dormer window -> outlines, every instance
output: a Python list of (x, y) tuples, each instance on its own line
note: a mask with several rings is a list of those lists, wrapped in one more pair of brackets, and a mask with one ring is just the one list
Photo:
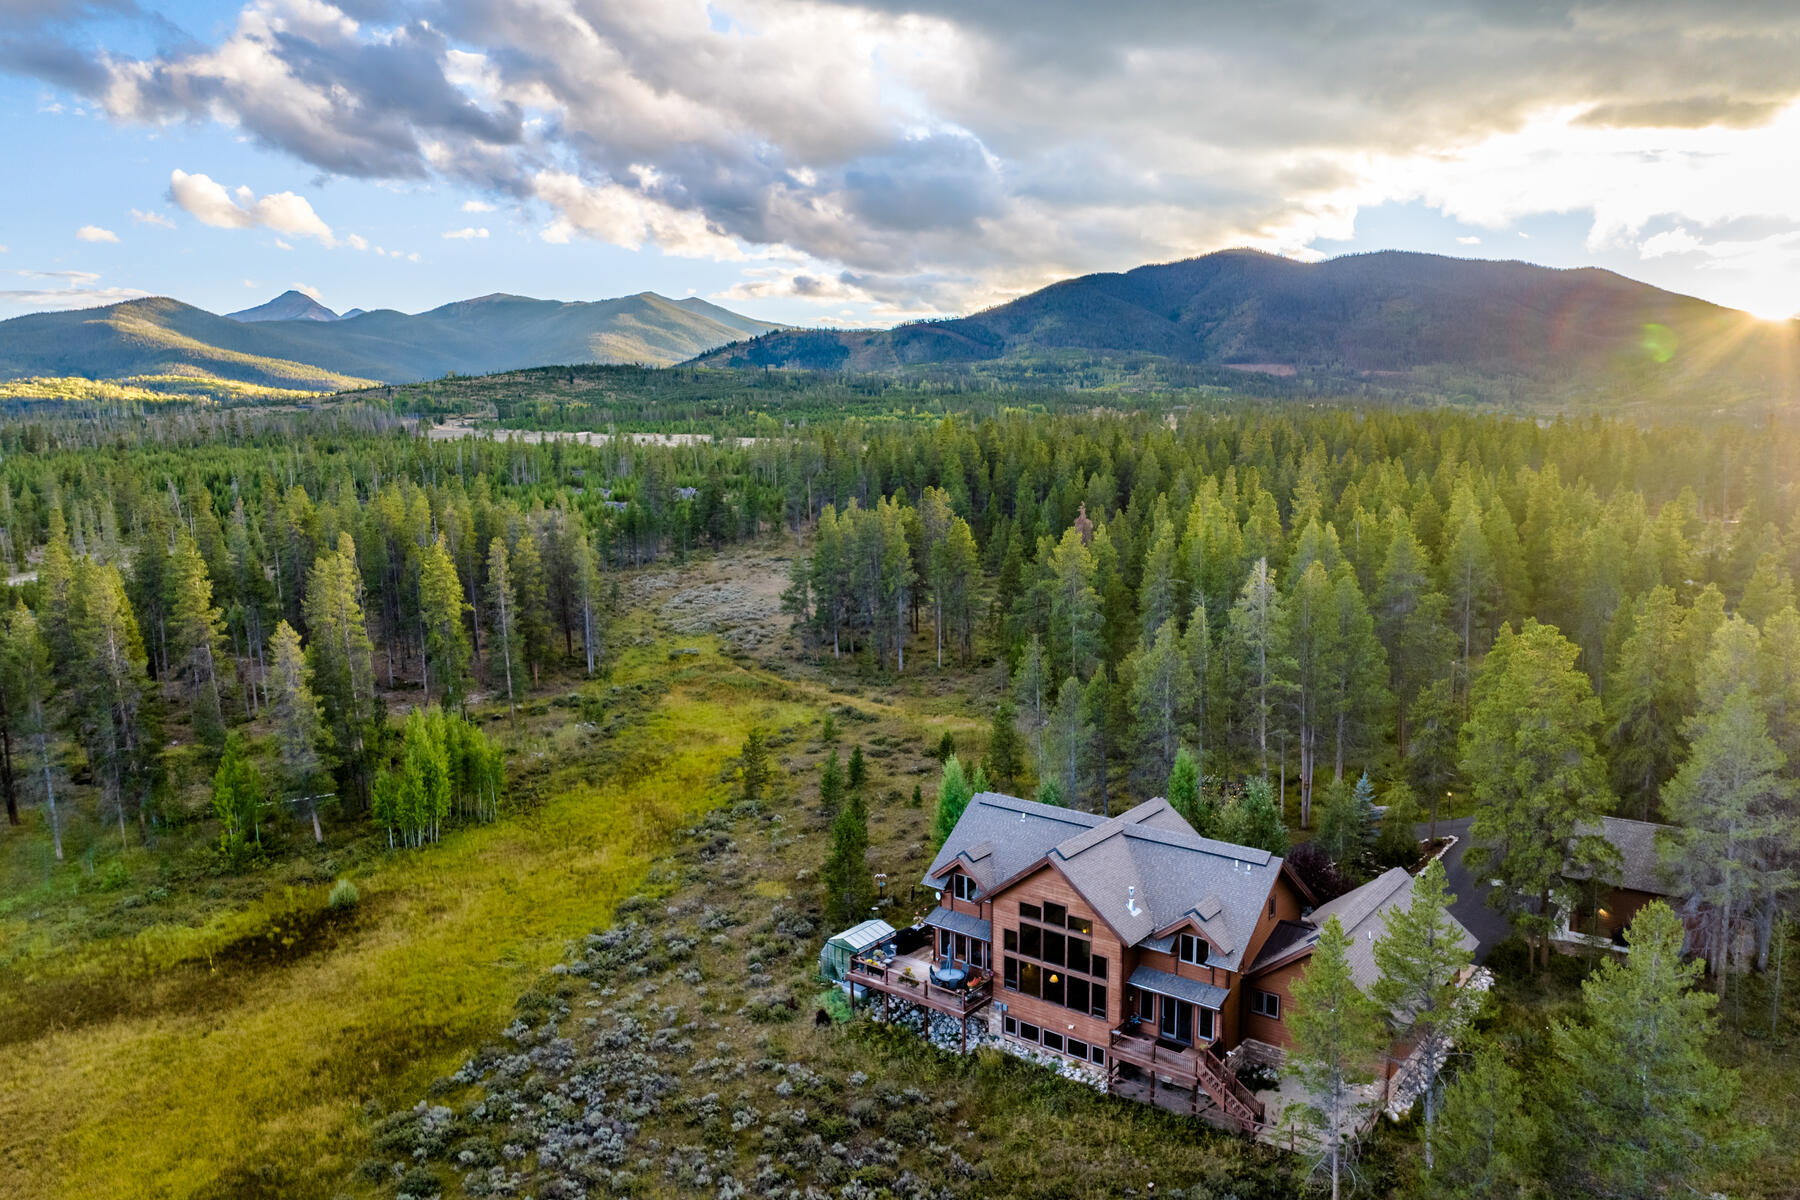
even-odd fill
[(970, 877), (961, 873), (955, 873), (951, 879), (951, 889), (953, 897), (958, 900), (967, 901), (973, 901), (978, 891), (977, 883)]
[(1209, 946), (1204, 939), (1191, 934), (1184, 934), (1178, 936), (1178, 956), (1181, 962), (1196, 965), (1204, 965), (1207, 961)]

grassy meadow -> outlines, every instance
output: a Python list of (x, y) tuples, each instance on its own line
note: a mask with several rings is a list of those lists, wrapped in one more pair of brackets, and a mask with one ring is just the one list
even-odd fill
[[(71, 894), (62, 883), (15, 888), (40, 872), (43, 850), (14, 835), (0, 841), (10, 867), (0, 921), (0, 950), (12, 982), (0, 985), (0, 1195), (77, 1197), (329, 1195), (366, 1152), (365, 1103), (382, 1105), (419, 1088), (503, 1024), (521, 990), (579, 933), (606, 925), (614, 902), (639, 886), (667, 839), (726, 794), (723, 770), (753, 722), (776, 729), (802, 716), (781, 682), (728, 662), (703, 638), (681, 640), (699, 653), (671, 657), (666, 639), (629, 629), (607, 695), (625, 698), (626, 715), (604, 739), (587, 732), (569, 710), (540, 704), (524, 720), (512, 769), (532, 801), (493, 826), (459, 829), (425, 853), (382, 853), (354, 846), (339, 854), (363, 899), (347, 917), (325, 907), (330, 877), (296, 886), (281, 882), (292, 866), (271, 868), (266, 896), (184, 924), (199, 897), (172, 888), (152, 905), (168, 915), (129, 937), (85, 941), (72, 920), (47, 941), (33, 932), (65, 910), (89, 916), (117, 893)], [(151, 870), (138, 851), (122, 859), (124, 872)]]

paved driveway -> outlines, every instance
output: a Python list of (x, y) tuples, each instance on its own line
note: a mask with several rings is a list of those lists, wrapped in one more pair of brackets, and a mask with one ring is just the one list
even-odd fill
[[(1483, 961), (1489, 949), (1512, 933), (1509, 921), (1485, 900), (1490, 889), (1487, 879), (1477, 880), (1463, 861), (1464, 852), (1469, 846), (1469, 834), (1472, 818), (1438, 822), (1439, 837), (1454, 836), (1459, 839), (1443, 857), (1448, 888), (1457, 898), (1450, 911), (1479, 941), (1474, 955), (1477, 962)], [(1417, 836), (1422, 840), (1428, 836), (1430, 826), (1422, 824), (1417, 827)]]

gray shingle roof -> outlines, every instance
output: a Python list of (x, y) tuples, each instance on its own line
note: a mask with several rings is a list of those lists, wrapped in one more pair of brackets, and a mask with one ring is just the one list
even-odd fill
[(1226, 989), (1200, 981), (1190, 979), (1146, 966), (1138, 966), (1128, 979), (1130, 986), (1183, 1000), (1217, 1011), (1221, 1009), (1229, 994)]
[[(1373, 942), (1385, 932), (1386, 914), (1396, 907), (1406, 907), (1412, 901), (1414, 877), (1402, 868), (1395, 867), (1367, 883), (1316, 908), (1303, 919), (1312, 931), (1301, 936), (1272, 936), (1257, 962), (1257, 969), (1291, 957), (1314, 946), (1324, 925), (1335, 915), (1351, 940), (1347, 956), (1354, 981), (1366, 992), (1381, 974), (1373, 956)], [(1460, 933), (1460, 945), (1473, 952), (1477, 940), (1453, 917), (1449, 918)]]
[(941, 891), (949, 868), (956, 863), (975, 880), (982, 893), (1045, 856), (1056, 844), (1104, 822), (1103, 817), (993, 793), (975, 794), (925, 875), (924, 885)]
[(1618, 878), (1606, 880), (1620, 887), (1661, 896), (1673, 896), (1674, 889), (1664, 874), (1657, 844), (1659, 832), (1674, 832), (1672, 827), (1658, 824), (1608, 816), (1601, 818), (1599, 829), (1585, 823), (1576, 830), (1579, 835), (1600, 835), (1619, 852), (1622, 868)]
[(1227, 969), (1237, 969), (1283, 861), (1267, 852), (1201, 837), (1160, 797), (1111, 819), (986, 793), (975, 797), (926, 874), (927, 886), (941, 887), (945, 872), (958, 861), (985, 891), (1048, 856), (1094, 909), (1096, 914), (1128, 943), (1167, 949), (1167, 939), (1153, 936), (1191, 916), (1218, 949), (1211, 961)]
[(945, 929), (952, 933), (976, 938), (984, 942), (991, 942), (991, 922), (940, 906), (927, 915), (923, 921), (923, 925)]

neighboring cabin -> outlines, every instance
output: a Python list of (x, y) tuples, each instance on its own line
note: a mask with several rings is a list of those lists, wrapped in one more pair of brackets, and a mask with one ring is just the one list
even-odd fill
[(1594, 879), (1581, 881), (1572, 911), (1562, 914), (1554, 939), (1568, 944), (1625, 946), (1625, 931), (1638, 911), (1653, 900), (1663, 899), (1679, 912), (1685, 907), (1676, 887), (1669, 879), (1660, 854), (1659, 837), (1676, 833), (1672, 826), (1608, 816), (1600, 819), (1599, 827), (1582, 826), (1577, 835), (1599, 835), (1617, 854), (1618, 868), (1602, 870)]
[(1248, 1130), (1264, 1122), (1263, 1106), (1234, 1077), (1241, 1060), (1278, 1061), (1291, 1042), (1292, 985), (1308, 962), (1323, 924), (1334, 914), (1357, 942), (1351, 960), (1359, 986), (1372, 986), (1376, 973), (1370, 948), (1388, 908), (1410, 901), (1412, 877), (1399, 868), (1322, 906), (1280, 856), (1202, 837), (1162, 798), (1111, 818), (985, 792), (974, 797), (923, 879), (941, 898), (923, 924), (935, 931), (936, 964), (991, 973), (991, 982), (966, 989), (910, 984), (901, 964), (856, 967), (853, 982), (953, 1017), (985, 1014), (986, 1033), (1016, 1048), (1050, 1053), (1113, 1092), (1209, 1115)]

